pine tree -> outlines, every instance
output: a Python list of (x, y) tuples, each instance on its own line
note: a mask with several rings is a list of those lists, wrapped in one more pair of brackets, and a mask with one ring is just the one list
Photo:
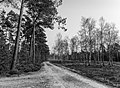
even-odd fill
[[(49, 55), (49, 48), (47, 44), (45, 43), (47, 42), (46, 39), (46, 34), (43, 32), (45, 32), (43, 28), (39, 27), (39, 29), (38, 27), (35, 34), (36, 36), (35, 35), (36, 39), (35, 37), (36, 44), (35, 42), (36, 48), (36, 52), (37, 50), (36, 54), (40, 55), (38, 56), (39, 58), (37, 59), (41, 62), (40, 63), (47, 60), (47, 56)], [(36, 62), (37, 62), (37, 61), (36, 60)]]
[[(26, 7), (28, 8), (27, 12), (26, 10), (28, 18), (30, 18), (31, 22), (30, 24), (32, 24), (31, 27), (32, 25), (32, 30), (30, 29), (32, 33), (31, 35), (31, 45), (32, 43), (34, 44), (32, 45), (31, 46), (31, 49), (29, 49), (34, 51), (31, 51), (31, 54), (33, 54), (29, 56), (33, 56), (30, 58), (33, 58), (33, 62), (35, 62), (35, 35), (36, 27), (37, 27), (41, 26), (40, 27), (53, 29), (54, 27), (54, 23), (57, 22), (58, 22), (59, 28), (64, 29), (66, 28), (64, 27), (63, 26), (63, 25), (62, 26), (61, 28), (61, 25), (66, 23), (66, 18), (63, 19), (62, 17), (56, 15), (58, 14), (57, 10), (57, 6), (58, 6), (60, 5), (57, 3), (61, 3), (61, 2), (55, 2), (51, 0), (40, 0), (42, 1), (38, 0), (34, 1), (35, 0), (31, 1), (26, 4)], [(56, 6), (56, 3), (58, 4)], [(33, 45), (33, 48), (32, 47)]]
[(8, 71), (9, 71), (10, 60), (9, 55), (9, 51), (7, 43), (6, 45), (6, 40), (5, 35), (3, 30), (0, 30), (0, 74), (3, 73), (7, 72)]

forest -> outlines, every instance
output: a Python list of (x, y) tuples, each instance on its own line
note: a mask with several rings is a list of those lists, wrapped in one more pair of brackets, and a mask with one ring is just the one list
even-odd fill
[[(59, 29), (63, 29), (66, 30), (64, 26), (66, 21), (65, 22), (66, 18), (62, 18), (58, 13), (57, 9), (62, 3), (62, 1), (61, 0), (57, 1), (47, 0), (1, 0), (0, 3), (2, 5), (0, 9), (0, 72), (1, 76), (5, 76), (7, 74), (21, 73), (23, 72), (36, 71), (40, 69), (41, 67), (41, 65), (40, 64), (45, 61), (46, 61), (49, 55), (49, 48), (47, 44), (45, 43), (47, 42), (46, 37), (45, 29), (48, 30), (54, 29), (54, 25), (55, 23), (58, 25)], [(10, 11), (5, 9), (6, 8), (12, 9)], [(13, 10), (17, 10), (19, 12), (17, 12)]]
[[(58, 33), (56, 37), (57, 38), (51, 52), (48, 45), (47, 46), (47, 41), (46, 30), (51, 30), (55, 29), (55, 25), (57, 25), (57, 29), (60, 29), (64, 31), (70, 30), (66, 28), (67, 18), (63, 17), (58, 13), (58, 9), (62, 4), (62, 0), (0, 0), (0, 77), (9, 77), (15, 74), (22, 74), (30, 72), (34, 72), (38, 71), (43, 67), (46, 72), (46, 78), (51, 75), (55, 78), (54, 74), (59, 75), (58, 78), (62, 77), (61, 75), (60, 77), (59, 70), (61, 73), (65, 70), (63, 68), (67, 69), (72, 72), (75, 72), (68, 75), (69, 72), (66, 70), (67, 74), (63, 73), (66, 78), (66, 74), (72, 78), (71, 74), (75, 74), (76, 73), (89, 78), (106, 84), (111, 86), (116, 87), (120, 86), (120, 67), (119, 69), (120, 63), (120, 39), (119, 32), (116, 26), (116, 24), (105, 21), (107, 20), (102, 16), (98, 21), (91, 17), (86, 17), (82, 16), (80, 22), (80, 28), (76, 35), (75, 35), (70, 38), (67, 36), (63, 38), (62, 34)], [(38, 74), (42, 77), (39, 71)], [(62, 78), (60, 78), (64, 81), (66, 81)], [(10, 10), (6, 10), (6, 8), (9, 9)], [(72, 31), (76, 29), (71, 29)], [(74, 76), (74, 80), (76, 80)]]
[(89, 65), (93, 62), (95, 63), (93, 64), (100, 63), (102, 65), (106, 64), (103, 62), (107, 61), (109, 65), (112, 65), (113, 63), (113, 61), (118, 62), (120, 61), (119, 59), (120, 57), (120, 41), (119, 32), (114, 23), (112, 23), (106, 22), (104, 18), (102, 16), (99, 20), (98, 24), (95, 24), (98, 22), (92, 18), (90, 18), (82, 17), (80, 23), (80, 28), (76, 35), (71, 38), (71, 39), (67, 36), (64, 37), (66, 38), (62, 38), (62, 34), (58, 33), (57, 36), (57, 38), (53, 47), (52, 57), (53, 56), (57, 57), (56, 58), (56, 59), (65, 61), (66, 60), (77, 60), (81, 62), (84, 62), (85, 65)]

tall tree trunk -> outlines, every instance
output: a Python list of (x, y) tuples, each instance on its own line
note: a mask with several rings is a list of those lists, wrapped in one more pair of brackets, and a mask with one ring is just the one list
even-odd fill
[(100, 52), (99, 49), (97, 55), (98, 53), (97, 57), (98, 55), (97, 59), (98, 57), (97, 61), (98, 59), (97, 63), (98, 62), (97, 64), (99, 64), (100, 60)]
[[(99, 50), (99, 44), (97, 43), (97, 64), (99, 64), (99, 61), (100, 61), (100, 55), (99, 55), (100, 50)], [(98, 40), (98, 39), (97, 39)], [(98, 41), (97, 42), (98, 42)]]
[(89, 49), (90, 53), (89, 58), (89, 64), (87, 65), (90, 65), (91, 61), (92, 51), (91, 38), (91, 31), (92, 29), (90, 27), (89, 32), (89, 38), (90, 36), (89, 43)]
[(92, 63), (91, 58), (92, 54), (91, 50), (91, 46), (90, 48), (90, 52), (89, 59), (89, 65)]
[(109, 65), (112, 65), (112, 61), (110, 53), (110, 46), (109, 48)]
[[(111, 51), (109, 46), (109, 65), (113, 65), (113, 58), (111, 57)], [(110, 46), (110, 45), (109, 45)]]
[(90, 53), (86, 52), (86, 61), (87, 59), (86, 65), (89, 66), (90, 65), (89, 58), (89, 54)]
[(20, 14), (18, 24), (18, 28), (16, 38), (15, 46), (14, 50), (13, 57), (10, 68), (10, 70), (13, 70), (17, 67), (15, 67), (17, 59), (18, 53), (19, 44), (20, 34), (21, 24), (23, 12), (23, 9), (24, 5), (23, 7), (24, 0), (22, 0), (21, 5)]
[(87, 46), (86, 47), (85, 58), (85, 65), (88, 65), (89, 63), (89, 59), (88, 55)]
[(112, 61), (111, 52), (111, 34), (110, 29), (108, 35), (109, 33), (109, 46), (108, 44), (109, 48), (108, 50), (109, 54), (109, 65), (112, 65)]
[(32, 33), (30, 41), (30, 64), (33, 60), (32, 61), (33, 56), (33, 33)]
[(119, 53), (117, 49), (117, 62), (119, 62)]
[(97, 49), (96, 51), (95, 47), (95, 43), (94, 46), (94, 54), (93, 52), (94, 59), (94, 63), (96, 66), (97, 62), (96, 64), (97, 60), (97, 56), (96, 58), (97, 54), (96, 56), (97, 52), (96, 54)]
[(84, 65), (86, 65), (86, 52), (83, 53), (84, 58), (83, 59)]
[(37, 62), (41, 63), (41, 51), (39, 51), (39, 61)]
[(101, 52), (102, 56), (101, 57), (103, 67), (105, 65), (104, 62), (104, 57), (103, 46), (102, 47), (102, 54)]
[(33, 34), (33, 62), (35, 65), (35, 24), (34, 22)]
[(102, 62), (103, 67), (104, 66), (104, 62), (103, 55), (103, 40), (102, 42), (103, 38), (103, 28), (101, 28), (101, 47), (100, 47), (102, 51), (100, 56), (102, 56), (100, 58)]

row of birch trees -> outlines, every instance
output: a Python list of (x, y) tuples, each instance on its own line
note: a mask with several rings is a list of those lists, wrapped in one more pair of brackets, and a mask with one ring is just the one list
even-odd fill
[[(58, 33), (57, 38), (54, 48), (53, 46), (53, 50), (55, 53), (55, 55), (58, 55), (60, 59), (61, 57), (59, 56), (67, 56), (67, 58), (62, 59), (65, 60), (70, 59), (74, 60), (76, 59), (81, 61), (88, 65), (90, 65), (93, 61), (96, 65), (96, 63), (101, 63), (99, 64), (104, 65), (106, 64), (105, 61), (108, 61), (108, 64), (111, 65), (112, 65), (113, 61), (119, 61), (119, 55), (120, 47), (119, 42), (120, 42), (118, 34), (119, 32), (116, 27), (114, 23), (112, 23), (106, 22), (104, 18), (102, 16), (97, 23), (93, 18), (88, 18), (82, 17), (81, 20), (81, 27), (77, 34), (70, 39), (67, 36), (64, 40), (62, 37), (63, 36), (59, 34)], [(69, 59), (68, 57), (69, 55)]]

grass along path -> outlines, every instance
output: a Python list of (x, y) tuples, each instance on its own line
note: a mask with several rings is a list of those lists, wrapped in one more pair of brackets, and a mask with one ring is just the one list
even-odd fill
[(87, 77), (94, 80), (98, 81), (107, 85), (108, 85), (112, 86), (116, 88), (120, 88), (120, 66), (114, 65), (115, 66), (111, 66), (107, 65), (103, 67), (104, 66), (96, 65), (86, 66), (82, 64), (72, 64), (74, 65), (70, 64), (61, 64), (63, 65), (57, 64), (59, 66), (63, 66), (68, 67), (66, 68), (81, 75), (85, 77)]

